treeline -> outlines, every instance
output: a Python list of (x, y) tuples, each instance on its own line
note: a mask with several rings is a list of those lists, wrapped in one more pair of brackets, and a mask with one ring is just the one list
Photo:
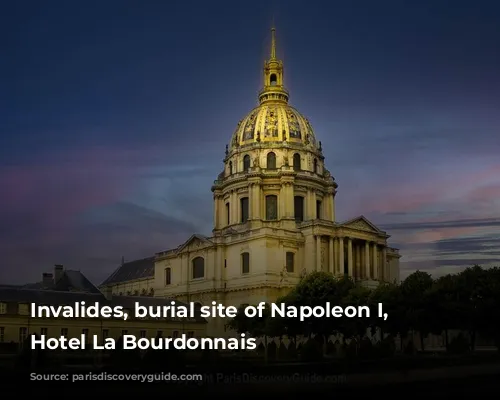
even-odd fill
[[(474, 350), (478, 335), (495, 341), (498, 347), (500, 343), (500, 332), (498, 325), (500, 318), (500, 268), (483, 269), (477, 265), (457, 274), (450, 274), (434, 279), (428, 273), (420, 271), (414, 272), (399, 284), (381, 284), (373, 290), (357, 285), (349, 277), (337, 278), (325, 272), (315, 272), (305, 276), (291, 292), (277, 301), (288, 306), (324, 306), (326, 302), (343, 306), (370, 306), (371, 318), (319, 318), (311, 317), (302, 322), (296, 318), (280, 317), (271, 318), (268, 306), (262, 318), (247, 318), (241, 309), (237, 317), (228, 322), (228, 327), (240, 333), (244, 333), (263, 338), (265, 342), (270, 338), (288, 338), (295, 344), (298, 337), (313, 338), (326, 345), (330, 336), (340, 334), (341, 340), (360, 345), (371, 337), (390, 338), (400, 337), (402, 343), (413, 333), (419, 333), (421, 349), (425, 350), (425, 339), (430, 334), (443, 335), (446, 347), (450, 347), (449, 332), (454, 329), (463, 332), (461, 336), (469, 350)], [(386, 321), (378, 317), (378, 303), (382, 303), (388, 317)]]

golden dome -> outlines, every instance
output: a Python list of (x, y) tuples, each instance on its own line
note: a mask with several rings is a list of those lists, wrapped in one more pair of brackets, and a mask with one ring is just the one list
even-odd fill
[(285, 142), (315, 146), (316, 142), (313, 130), (308, 120), (295, 109), (283, 101), (266, 101), (251, 111), (244, 119), (240, 121), (232, 137), (231, 144), (232, 149), (257, 143), (278, 142)]
[(240, 121), (234, 133), (230, 144), (231, 150), (257, 143), (287, 142), (291, 144), (299, 144), (316, 147), (316, 142), (313, 130), (308, 120), (295, 109), (288, 104), (289, 95), (283, 84), (283, 62), (276, 58), (276, 47), (275, 30), (273, 27), (270, 59), (264, 63), (263, 79), (265, 84), (259, 95), (259, 106), (252, 110), (244, 119)]

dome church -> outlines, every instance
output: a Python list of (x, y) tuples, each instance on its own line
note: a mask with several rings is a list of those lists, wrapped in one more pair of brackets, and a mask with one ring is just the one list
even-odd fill
[(176, 248), (158, 253), (152, 257), (123, 264), (101, 285), (114, 293), (133, 294), (147, 293), (152, 295), (208, 304), (214, 300), (225, 305), (255, 304), (261, 301), (272, 302), (292, 288), (304, 275), (313, 271), (325, 271), (337, 276), (348, 276), (361, 285), (375, 287), (381, 282), (399, 282), (399, 251), (388, 246), (389, 235), (362, 216), (341, 223), (336, 221), (335, 202), (338, 186), (325, 164), (321, 142), (317, 139), (309, 120), (289, 104), (289, 94), (284, 85), (284, 63), (277, 58), (275, 31), (273, 27), (270, 55), (263, 68), (263, 87), (258, 96), (259, 105), (248, 113), (238, 124), (225, 151), (224, 168), (213, 184), (213, 230), (211, 238), (196, 234)]

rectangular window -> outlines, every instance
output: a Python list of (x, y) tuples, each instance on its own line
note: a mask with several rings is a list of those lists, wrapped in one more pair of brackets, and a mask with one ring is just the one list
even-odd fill
[(294, 212), (295, 220), (296, 222), (300, 222), (304, 221), (304, 197), (300, 196), (295, 196), (294, 199)]
[(292, 252), (287, 252), (286, 255), (286, 268), (287, 272), (292, 273), (294, 272), (294, 258), (295, 254)]
[(250, 262), (249, 253), (247, 252), (241, 254), (242, 270), (242, 274), (248, 274), (250, 269)]
[(28, 335), (28, 329), (25, 327), (20, 327), (19, 330), (19, 343), (23, 343), (26, 339)]
[(266, 196), (266, 220), (270, 221), (279, 219), (278, 218), (278, 199), (276, 195), (270, 195)]
[(241, 213), (241, 223), (246, 223), (249, 218), (249, 201), (248, 197), (244, 197), (240, 199)]
[(7, 312), (7, 304), (5, 303), (0, 303), (0, 314), (6, 314)]
[(165, 271), (165, 285), (170, 285), (171, 283), (171, 268), (166, 268)]
[(226, 203), (226, 215), (227, 225), (230, 225), (231, 221), (230, 214), (230, 204), (228, 203)]
[(22, 303), (18, 305), (18, 313), (21, 315), (29, 315), (30, 311), (29, 308), (29, 304)]
[(321, 209), (322, 207), (322, 202), (318, 200), (316, 203), (316, 219), (321, 219), (322, 217)]
[(146, 332), (147, 334), (146, 330), (141, 330), (140, 333), (140, 338), (146, 338)]
[(0, 343), (3, 343), (5, 338), (5, 329), (4, 327), (0, 327)]

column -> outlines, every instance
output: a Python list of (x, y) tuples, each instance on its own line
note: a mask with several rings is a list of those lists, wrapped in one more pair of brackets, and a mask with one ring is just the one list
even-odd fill
[(236, 191), (232, 191), (231, 194), (230, 210), (231, 218), (231, 224), (235, 224), (239, 222), (238, 217), (238, 209), (239, 205), (237, 204), (238, 202), (237, 195)]
[(316, 238), (316, 271), (321, 271), (321, 236), (317, 235)]
[(218, 195), (214, 195), (214, 197), (213, 202), (214, 200), (213, 219), (214, 229), (218, 229), (219, 227), (219, 197)]
[(378, 258), (378, 251), (377, 244), (374, 242), (372, 245), (372, 253), (373, 271), (373, 279), (376, 280), (378, 279), (378, 273), (377, 268), (378, 268), (377, 264)]
[(386, 282), (390, 281), (389, 280), (389, 278), (387, 274), (387, 253), (386, 246), (383, 246), (382, 249), (382, 264), (381, 268), (383, 280)]
[(333, 274), (335, 273), (334, 268), (334, 241), (333, 237), (329, 237), (329, 272)]
[(254, 189), (255, 207), (255, 211), (254, 218), (257, 219), (262, 219), (261, 210), (261, 204), (262, 200), (261, 193), (261, 189), (260, 184), (255, 184)]
[(364, 249), (365, 257), (365, 279), (369, 280), (371, 279), (370, 272), (371, 272), (370, 265), (370, 250), (369, 243), (367, 240), (365, 243), (365, 251)]
[(294, 206), (294, 191), (293, 186), (291, 182), (288, 182), (284, 185), (286, 185), (286, 199), (285, 199), (287, 210), (287, 217), (293, 219), (294, 219), (295, 215), (293, 214), (295, 213)]
[(340, 275), (344, 275), (344, 263), (345, 265), (344, 256), (344, 246), (343, 237), (339, 237), (338, 242), (338, 246), (339, 252), (338, 250), (339, 258), (339, 271)]
[(311, 219), (313, 219), (313, 220), (317, 218), (316, 211), (316, 192), (317, 191), (313, 190), (311, 192)]
[(348, 238), (348, 276), (354, 278), (353, 272), (353, 255), (352, 242), (352, 238)]
[(255, 185), (252, 183), (250, 183), (248, 187), (248, 203), (249, 201), (248, 209), (248, 219), (251, 220), (254, 218), (254, 200), (255, 202), (254, 189)]
[(333, 240), (334, 252), (334, 274), (336, 275), (340, 273), (340, 269), (338, 265), (338, 256), (337, 256), (339, 251), (338, 248), (338, 242), (337, 238), (333, 237), (332, 240)]

